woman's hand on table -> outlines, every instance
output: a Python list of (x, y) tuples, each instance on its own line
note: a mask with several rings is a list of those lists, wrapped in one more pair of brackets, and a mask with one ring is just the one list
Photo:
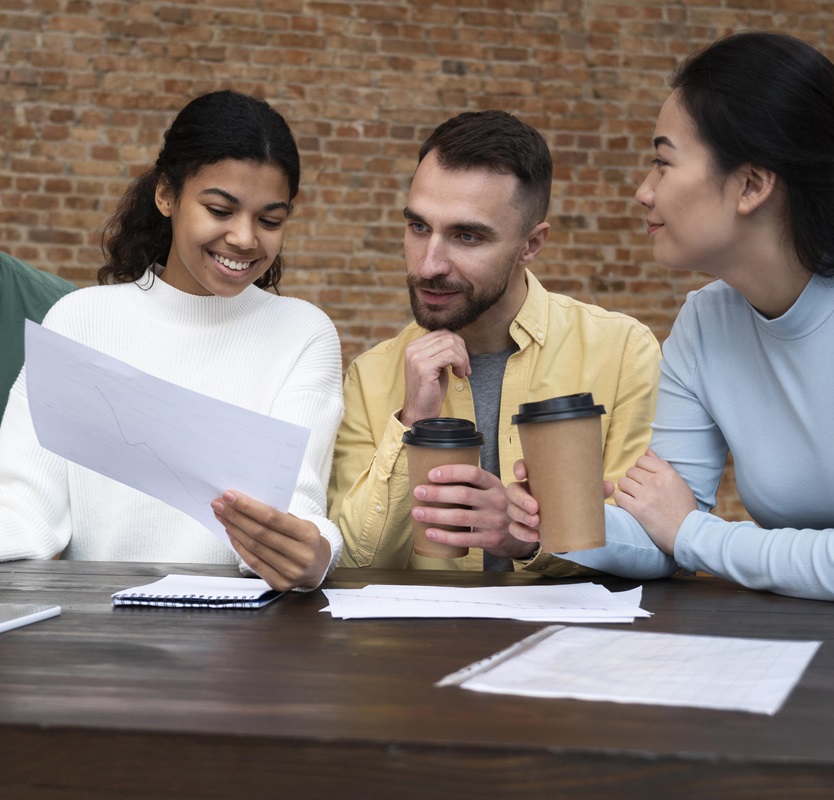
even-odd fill
[(618, 483), (618, 489), (613, 496), (616, 504), (631, 514), (643, 528), (660, 550), (674, 556), (674, 547), (677, 534), (686, 516), (692, 511), (697, 509), (697, 502), (691, 489), (672, 466), (649, 449), (626, 474)]

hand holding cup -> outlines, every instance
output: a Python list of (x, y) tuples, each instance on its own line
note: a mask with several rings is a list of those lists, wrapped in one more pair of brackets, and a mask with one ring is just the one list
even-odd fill
[[(478, 466), (483, 436), (469, 420), (439, 417), (416, 421), (403, 436), (403, 441), (407, 446), (407, 453), (412, 506), (418, 505), (413, 490), (418, 486), (429, 483), (428, 474), (432, 469), (451, 464), (468, 464)], [(428, 524), (412, 519), (412, 529), (414, 541), (414, 551), (417, 555), (439, 558), (453, 558), (465, 556), (469, 549), (429, 540), (425, 535)], [(422, 501), (419, 505), (435, 505), (439, 507), (450, 507), (446, 504), (438, 504)]]
[(600, 416), (605, 412), (604, 407), (594, 404), (591, 393), (582, 393), (521, 405), (512, 422), (518, 426), (530, 492), (537, 502), (541, 548), (544, 552), (559, 553), (597, 548), (605, 544), (603, 471)]

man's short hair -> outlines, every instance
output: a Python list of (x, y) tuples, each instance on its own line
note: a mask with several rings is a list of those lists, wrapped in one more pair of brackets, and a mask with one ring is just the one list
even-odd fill
[(484, 168), (503, 174), (513, 174), (518, 178), (520, 185), (516, 202), (521, 208), (526, 230), (546, 219), (549, 207), (553, 169), (552, 157), (547, 144), (540, 133), (508, 112), (497, 110), (487, 110), (479, 112), (465, 112), (444, 122), (435, 129), (419, 150), (418, 164), (433, 150), (441, 168), (453, 170)]

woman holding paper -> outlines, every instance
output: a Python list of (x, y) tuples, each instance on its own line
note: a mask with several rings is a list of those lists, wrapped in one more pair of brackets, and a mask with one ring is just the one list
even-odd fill
[[(228, 534), (242, 568), (250, 568), (277, 589), (316, 587), (339, 559), (342, 535), (327, 518), (325, 495), (336, 431), (343, 410), (340, 348), (337, 333), (327, 316), (306, 302), (264, 291), (278, 287), (282, 269), (281, 252), (285, 229), (299, 185), (299, 159), (295, 142), (285, 120), (264, 101), (227, 90), (193, 99), (178, 115), (167, 132), (155, 166), (131, 185), (105, 230), (105, 265), (98, 274), (101, 286), (77, 291), (53, 308), (43, 325), (164, 380), (242, 407), (312, 429), (288, 514), (230, 488), (210, 504)], [(235, 554), (198, 522), (160, 501), (61, 458), (39, 447), (27, 405), (25, 367), (16, 383), (0, 431), (0, 559), (50, 558), (59, 553), (73, 559), (227, 563), (236, 561)]]
[[(834, 196), (834, 64), (810, 46), (791, 37), (764, 32), (729, 36), (690, 58), (678, 70), (656, 123), (654, 165), (635, 195), (644, 210), (656, 260), (669, 268), (706, 272), (719, 279), (688, 296), (664, 349), (652, 447), (620, 481), (614, 507), (606, 507), (607, 546), (564, 557), (615, 574), (644, 579), (671, 574), (678, 567), (709, 572), (750, 587), (801, 597), (834, 600), (834, 431), (827, 421), (834, 384)], [(710, 513), (729, 450), (733, 452), (739, 495), (757, 523), (723, 521)], [(537, 540), (538, 506), (521, 483), (509, 488), (513, 534), (524, 540)], [(517, 463), (516, 477), (526, 478), (523, 462)]]

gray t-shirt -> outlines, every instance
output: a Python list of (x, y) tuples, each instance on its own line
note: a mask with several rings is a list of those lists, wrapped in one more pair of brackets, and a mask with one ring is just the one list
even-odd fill
[[(484, 437), (484, 444), (481, 449), (480, 462), (483, 469), (500, 478), (500, 462), (498, 446), (498, 426), (503, 378), (508, 359), (518, 348), (514, 345), (501, 352), (470, 356), (471, 373), (469, 379), (473, 397), (477, 427)], [(494, 557), (484, 551), (484, 569), (491, 571), (513, 571), (512, 559)]]

